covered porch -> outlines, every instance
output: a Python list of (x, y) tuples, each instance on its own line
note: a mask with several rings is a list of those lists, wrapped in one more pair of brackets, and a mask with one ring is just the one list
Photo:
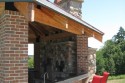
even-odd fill
[[(93, 37), (99, 40), (99, 41), (103, 41), (102, 40), (103, 33), (97, 29), (85, 22), (80, 19), (77, 18), (61, 9), (55, 5), (45, 0), (41, 1), (40, 0), (36, 0), (25, 2), (15, 2), (11, 0), (11, 2), (4, 2), (0, 3), (1, 9), (0, 14), (1, 16), (0, 27), (4, 27), (1, 30), (0, 37), (1, 35), (0, 41), (4, 40), (4, 45), (2, 41), (0, 44), (1, 52), (0, 57), (2, 57), (0, 61), (1, 61), (1, 70), (2, 71), (4, 71), (4, 67), (9, 63), (7, 71), (9, 72), (4, 73), (9, 75), (10, 76), (5, 76), (2, 72), (0, 74), (0, 81), (2, 81), (2, 83), (12, 81), (10, 82), (18, 83), (18, 82), (22, 83), (38, 83), (42, 81), (43, 83), (45, 72), (46, 74), (46, 82), (51, 83), (75, 83), (79, 81), (80, 83), (84, 83), (85, 79), (89, 78), (88, 65), (89, 61), (88, 60), (88, 37)], [(27, 61), (28, 57), (27, 54), (28, 46), (27, 48), (28, 43), (33, 43), (34, 45), (34, 70), (30, 71), (29, 72), (29, 77), (28, 75), (28, 70)], [(7, 56), (9, 56), (11, 59), (5, 60)], [(4, 35), (6, 36), (3, 36), (3, 34), (7, 34), (11, 36)], [(10, 69), (12, 68), (11, 73), (9, 73)], [(7, 62), (2, 63), (4, 60)], [(28, 81), (28, 76), (29, 78), (29, 82)], [(10, 63), (12, 61), (14, 63)], [(48, 77), (47, 79), (47, 75), (48, 73)], [(33, 75), (30, 74), (33, 73)], [(9, 41), (9, 46), (8, 44)], [(8, 45), (7, 47), (5, 46)], [(18, 77), (20, 78), (15, 78)]]

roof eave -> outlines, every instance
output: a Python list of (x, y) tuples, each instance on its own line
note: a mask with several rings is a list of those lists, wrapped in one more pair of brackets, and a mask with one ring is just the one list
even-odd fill
[(32, 2), (37, 0), (0, 0), (0, 2)]
[[(56, 12), (60, 13), (61, 15), (63, 15), (99, 33), (102, 35), (104, 35), (104, 33), (86, 22), (82, 20), (77, 18), (78, 18), (65, 11), (66, 11), (56, 6), (58, 6), (45, 0), (45, 1), (43, 0), (42, 2), (41, 0), (35, 0), (37, 2), (37, 4), (42, 5), (48, 7), (50, 9), (54, 10)], [(61, 11), (60, 11), (61, 10)], [(60, 11), (60, 12), (59, 11)]]
[[(93, 29), (95, 31), (101, 34), (101, 35), (104, 35), (104, 33), (101, 31), (97, 29), (91, 25), (84, 21), (79, 19), (65, 11), (63, 9), (62, 12), (59, 12), (58, 10), (61, 10), (60, 8), (53, 4), (45, 0), (45, 1), (43, 0), (42, 2), (41, 0), (0, 0), (0, 2), (37, 2), (37, 4), (43, 5), (55, 11), (54, 11), (59, 13), (85, 26), (87, 26), (88, 28)], [(55, 7), (51, 7), (52, 5), (54, 5)], [(55, 8), (56, 7), (56, 8)]]

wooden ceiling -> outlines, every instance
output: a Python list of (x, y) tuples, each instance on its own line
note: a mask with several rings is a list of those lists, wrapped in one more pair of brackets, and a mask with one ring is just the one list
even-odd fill
[(29, 35), (29, 43), (37, 42), (36, 41), (37, 37), (41, 37), (43, 39), (41, 40), (48, 41), (57, 39), (66, 38), (64, 37), (74, 36), (75, 34), (70, 33), (56, 28), (43, 24), (36, 22), (29, 22), (29, 33), (28, 31)]

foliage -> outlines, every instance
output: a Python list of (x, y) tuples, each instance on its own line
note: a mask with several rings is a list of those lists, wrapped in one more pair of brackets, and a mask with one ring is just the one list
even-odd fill
[(100, 54), (97, 58), (96, 59), (97, 64), (96, 62), (97, 68), (97, 70), (98, 74), (102, 75), (102, 72), (105, 71), (105, 67), (104, 69), (105, 65), (105, 62), (102, 55), (101, 56), (100, 51), (99, 52), (98, 50), (97, 55)]
[(111, 40), (107, 40), (105, 43), (104, 47), (98, 51), (97, 52), (97, 73), (100, 74), (104, 71), (106, 71), (110, 72), (111, 75), (125, 74), (125, 65), (124, 67), (125, 63), (125, 30), (121, 27), (120, 27), (119, 31), (116, 35), (115, 34)]
[(29, 57), (28, 60), (28, 68), (34, 68), (34, 58), (33, 57)]

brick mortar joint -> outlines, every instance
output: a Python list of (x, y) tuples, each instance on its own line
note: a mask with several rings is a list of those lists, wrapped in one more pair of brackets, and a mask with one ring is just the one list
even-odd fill
[(19, 13), (21, 12), (16, 11), (6, 10), (5, 9), (3, 13), (5, 14), (14, 15), (23, 15)]

